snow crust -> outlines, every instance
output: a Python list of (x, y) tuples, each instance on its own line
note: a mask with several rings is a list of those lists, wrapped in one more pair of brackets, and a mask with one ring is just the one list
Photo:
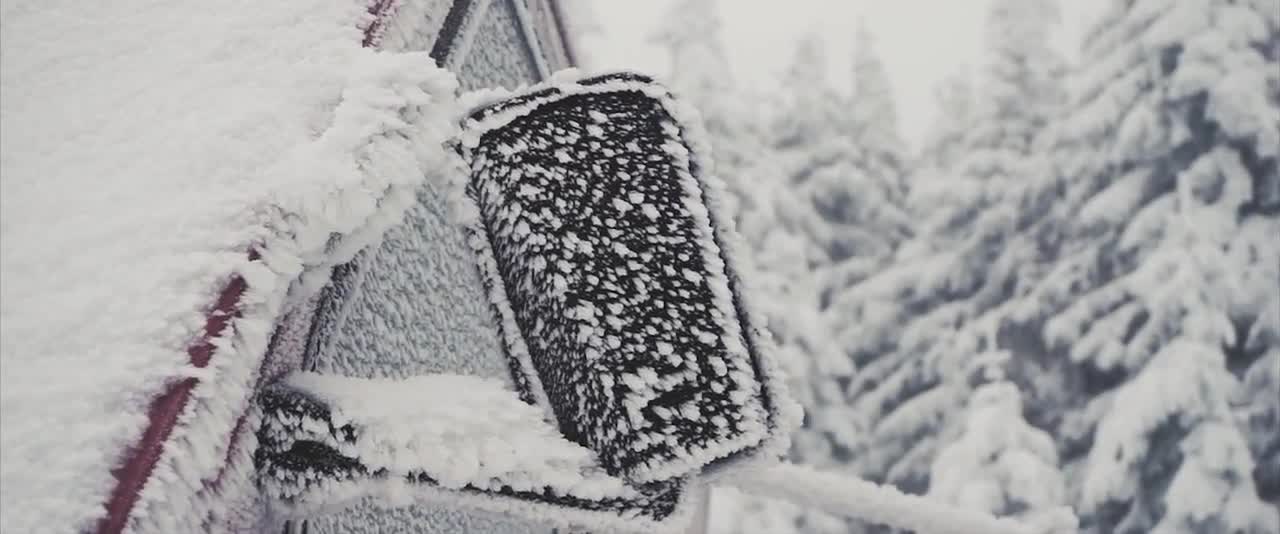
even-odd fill
[[(327, 426), (315, 421), (289, 421), (298, 425), (288, 439), (316, 441), (332, 447), (374, 471), (385, 471), (388, 476), (406, 477), (419, 472), (427, 474), (442, 488), (495, 490), (507, 486), (516, 491), (540, 491), (545, 487), (564, 495), (587, 499), (632, 498), (638, 496), (620, 480), (604, 473), (589, 450), (565, 440), (552, 425), (543, 422), (539, 408), (524, 402), (500, 381), (464, 375), (427, 375), (404, 379), (364, 379), (313, 373), (294, 373), (282, 384), (331, 408)], [(327, 427), (351, 427), (351, 443), (334, 437)], [(272, 420), (267, 432), (289, 431), (281, 420)]]
[(401, 379), (370, 379), (297, 372), (269, 390), (257, 462), (274, 514), (288, 518), (312, 518), (343, 511), (358, 502), (371, 499), (381, 507), (440, 506), (491, 511), (521, 517), (524, 521), (611, 531), (671, 532), (684, 527), (690, 512), (688, 499), (679, 499), (680, 487), (639, 488), (606, 473), (593, 452), (564, 438), (553, 424), (543, 421), (540, 408), (524, 401), (501, 380), (462, 375), (437, 374)]
[[(273, 320), (289, 298), (304, 298), (328, 278), (328, 269), (379, 238), (400, 217), (421, 180), (450, 156), (440, 147), (457, 129), (452, 101), (457, 82), (424, 53), (386, 54), (359, 48), (365, 7), (356, 2), (301, 1), (235, 6), (183, 1), (76, 5), (8, 1), (3, 5), (0, 146), (0, 226), (4, 235), (0, 292), (0, 391), (1, 531), (62, 532), (92, 529), (115, 482), (110, 471), (143, 431), (151, 399), (181, 378), (199, 382), (135, 507), (128, 528), (136, 532), (196, 532), (227, 520), (230, 495), (252, 491), (244, 442), (231, 449), (226, 438), (245, 412)], [(220, 334), (209, 366), (191, 366), (185, 349), (201, 334), (206, 308), (232, 276), (243, 276), (249, 288), (240, 300), (242, 317)], [(248, 260), (250, 248), (262, 258)]]

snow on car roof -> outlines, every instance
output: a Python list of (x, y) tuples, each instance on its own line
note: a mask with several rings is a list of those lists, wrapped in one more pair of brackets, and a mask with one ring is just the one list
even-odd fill
[[(0, 530), (18, 532), (87, 531), (101, 520), (129, 449), (149, 426), (152, 400), (185, 381), (197, 384), (185, 409), (138, 500), (134, 521), (177, 528), (212, 514), (198, 486), (217, 477), (232, 428), (246, 405), (272, 323), (290, 291), (308, 291), (327, 278), (327, 270), (396, 222), (430, 168), (448, 163), (440, 142), (453, 135), (455, 81), (423, 53), (382, 54), (359, 46), (370, 16), (359, 3), (300, 0), (232, 5), (184, 0), (159, 3), (133, 0), (105, 3), (28, 2), (13, 0), (0, 6), (0, 90), (0, 269), (0, 509)], [(213, 341), (207, 366), (187, 353), (206, 335), (207, 314), (232, 279), (246, 281), (233, 334)]]

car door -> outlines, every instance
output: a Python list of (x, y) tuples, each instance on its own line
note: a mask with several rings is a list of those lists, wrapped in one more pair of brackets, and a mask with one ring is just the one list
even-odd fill
[[(335, 269), (329, 283), (307, 309), (292, 314), (279, 326), (280, 332), (293, 331), (305, 370), (363, 377), (400, 377), (434, 373), (458, 373), (510, 380), (510, 372), (498, 336), (498, 329), (470, 248), (465, 242), (462, 229), (448, 220), (444, 192), (428, 179), (401, 224), (388, 232), (381, 244), (361, 252), (354, 260)], [(573, 58), (565, 45), (557, 6), (553, 0), (423, 0), (405, 3), (382, 31), (379, 46), (388, 50), (421, 50), (428, 41), (433, 58), (457, 75), (464, 91), (495, 87), (512, 88), (544, 79), (550, 71), (569, 66)], [(453, 509), (447, 505), (389, 509), (367, 502), (343, 512), (289, 525), (286, 531), (315, 533), (368, 532), (548, 532), (551, 527), (480, 511)], [(400, 17), (423, 17), (410, 24)]]

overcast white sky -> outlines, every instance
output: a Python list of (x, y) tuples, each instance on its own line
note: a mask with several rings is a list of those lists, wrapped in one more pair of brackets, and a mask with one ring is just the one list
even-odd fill
[[(737, 83), (773, 84), (784, 69), (799, 35), (811, 31), (821, 33), (827, 43), (831, 83), (839, 90), (848, 84), (853, 30), (859, 17), (864, 15), (891, 76), (898, 102), (904, 136), (916, 141), (937, 112), (933, 107), (932, 87), (945, 76), (960, 69), (977, 67), (981, 62), (983, 19), (989, 0), (705, 0), (718, 2), (724, 26), (723, 35)], [(597, 67), (631, 68), (660, 73), (667, 71), (665, 53), (648, 42), (648, 37), (661, 23), (672, 0), (587, 0), (592, 4), (604, 37), (579, 43), (593, 48), (590, 53)], [(1063, 0), (1063, 30), (1052, 38), (1067, 54), (1073, 57), (1081, 30), (1098, 11), (1106, 0)]]

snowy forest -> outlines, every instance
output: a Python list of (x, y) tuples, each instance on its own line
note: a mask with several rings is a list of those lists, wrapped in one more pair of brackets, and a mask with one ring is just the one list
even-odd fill
[[(588, 43), (602, 0), (290, 0), (278, 2), (0, 0), (0, 534), (615, 532), (772, 534), (1280, 534), (1280, 0), (1099, 0), (1073, 51), (1052, 38), (1082, 0), (873, 1), (827, 0), (814, 32), (780, 44), (749, 31), (753, 44), (790, 55), (767, 85), (735, 80), (727, 19), (748, 10), (740, 0), (670, 0), (644, 39), (669, 60), (664, 73), (593, 63)], [(982, 60), (931, 87), (939, 113), (923, 135), (896, 67), (916, 63), (871, 16), (872, 6), (908, 6), (900, 26), (914, 41), (962, 46), (915, 25), (953, 23), (943, 12), (983, 15)], [(759, 1), (758, 32), (795, 3)]]
[[(731, 79), (714, 2), (679, 0), (652, 35), (672, 58), (668, 84), (700, 110), (712, 138), (716, 172), (729, 185), (737, 227), (753, 248), (747, 280), (763, 304), (805, 419), (791, 450), (791, 460), (896, 486), (902, 490), (1001, 515), (1030, 519), (1068, 506), (1088, 533), (1280, 533), (1280, 64), (1280, 5), (1274, 0), (1112, 1), (1088, 29), (1077, 61), (1068, 61), (1046, 41), (1059, 18), (1056, 1), (995, 0), (986, 16), (985, 66), (936, 87), (940, 117), (920, 146), (910, 146), (899, 133), (894, 98), (874, 36), (855, 24), (852, 51), (827, 51), (816, 36), (798, 42), (778, 93), (762, 94)], [(852, 523), (789, 504), (718, 490), (713, 497), (712, 532), (882, 532), (881, 527)], [(838, 92), (825, 77), (831, 53), (847, 55), (853, 87)]]

